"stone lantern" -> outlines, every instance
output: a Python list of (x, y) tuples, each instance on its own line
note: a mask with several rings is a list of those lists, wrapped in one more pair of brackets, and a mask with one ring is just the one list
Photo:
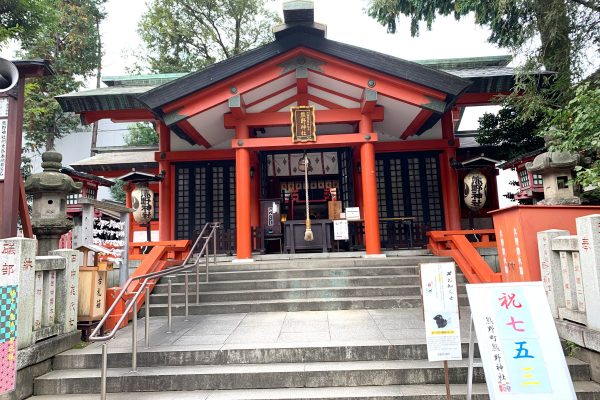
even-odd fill
[(67, 195), (81, 193), (82, 183), (75, 183), (70, 176), (59, 172), (61, 168), (62, 155), (56, 151), (50, 150), (42, 154), (42, 164), (43, 172), (31, 175), (25, 182), (25, 192), (33, 196), (32, 217), (32, 227), (38, 241), (38, 255), (47, 255), (49, 251), (57, 249), (61, 235), (72, 229), (73, 223), (66, 215)]
[(573, 179), (573, 171), (576, 166), (582, 164), (582, 157), (578, 154), (573, 154), (566, 152), (546, 152), (537, 156), (533, 161), (526, 164), (527, 171), (532, 173), (541, 175), (543, 179), (544, 196), (544, 200), (537, 203), (541, 205), (580, 205), (579, 191)]

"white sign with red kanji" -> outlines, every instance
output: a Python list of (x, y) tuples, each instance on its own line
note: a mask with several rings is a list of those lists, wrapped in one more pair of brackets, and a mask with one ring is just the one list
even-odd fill
[(443, 263), (424, 263), (419, 265), (420, 269), (427, 347), (429, 361), (462, 360), (462, 355), (457, 287), (454, 262), (445, 262)]
[(489, 394), (491, 400), (513, 399), (560, 400), (576, 400), (573, 385), (547, 300), (542, 282), (520, 282), (516, 283), (478, 284), (467, 285), (467, 291)]

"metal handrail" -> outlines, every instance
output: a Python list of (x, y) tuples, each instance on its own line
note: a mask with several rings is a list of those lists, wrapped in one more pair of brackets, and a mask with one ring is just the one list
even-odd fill
[[(132, 317), (133, 336), (132, 345), (132, 372), (136, 372), (137, 364), (137, 300), (145, 291), (146, 313), (146, 345), (149, 346), (148, 326), (149, 316), (149, 282), (165, 276), (173, 275), (196, 267), (196, 298), (199, 302), (199, 261), (206, 255), (206, 281), (208, 282), (209, 245), (211, 238), (213, 239), (214, 251), (214, 262), (217, 263), (216, 248), (216, 230), (220, 227), (220, 223), (214, 222), (205, 224), (189, 253), (181, 265), (163, 270), (129, 278), (107, 312), (89, 337), (90, 342), (103, 342), (102, 349), (101, 399), (106, 400), (107, 342), (114, 338), (119, 328), (128, 316), (129, 312), (133, 309), (134, 313)], [(131, 282), (143, 280), (137, 291), (133, 292), (133, 297), (127, 301), (126, 308), (113, 329), (108, 335), (101, 336), (100, 333), (107, 320), (127, 291)], [(202, 239), (206, 239), (194, 263), (186, 266)], [(171, 331), (171, 282), (169, 278), (169, 298), (168, 317), (169, 331)], [(188, 316), (188, 289), (187, 284), (185, 289), (186, 321)], [(209, 236), (204, 236), (206, 231), (210, 227)], [(189, 279), (186, 273), (186, 283)]]

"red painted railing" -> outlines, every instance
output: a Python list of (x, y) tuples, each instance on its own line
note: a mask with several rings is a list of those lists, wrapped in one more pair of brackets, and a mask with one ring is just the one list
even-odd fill
[[(132, 255), (129, 259), (142, 259), (142, 262), (130, 276), (139, 276), (154, 272), (158, 272), (178, 264), (185, 258), (190, 249), (190, 241), (186, 240), (180, 240), (176, 241), (154, 242), (130, 243), (130, 249), (132, 249)], [(120, 304), (118, 304), (107, 320), (105, 325), (106, 329), (111, 330), (115, 325), (123, 314), (126, 307), (126, 302), (139, 288), (141, 281), (136, 280), (127, 288), (127, 292), (121, 299)], [(109, 308), (117, 297), (122, 288), (116, 287), (107, 289), (107, 296), (106, 307)], [(138, 297), (138, 309), (141, 309), (145, 299), (145, 292)], [(152, 250), (147, 254), (142, 254), (141, 247), (152, 246)], [(147, 285), (152, 289), (156, 282)], [(127, 324), (127, 318), (122, 327)]]
[[(491, 240), (494, 234), (494, 229), (486, 229), (482, 230), (437, 231), (431, 231), (427, 233), (429, 240), (429, 247), (433, 254), (439, 256), (448, 256), (453, 258), (465, 276), (469, 283), (485, 283), (502, 282), (502, 277), (500, 273), (494, 271), (479, 253), (476, 248), (496, 248), (496, 242)], [(473, 238), (477, 241), (470, 241), (469, 238)]]

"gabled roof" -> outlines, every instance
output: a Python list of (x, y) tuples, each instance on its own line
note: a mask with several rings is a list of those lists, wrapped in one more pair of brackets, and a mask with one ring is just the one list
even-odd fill
[(294, 32), (275, 41), (210, 66), (206, 68), (155, 88), (139, 96), (140, 100), (156, 111), (167, 104), (185, 97), (244, 71), (254, 66), (299, 47), (304, 47), (367, 68), (404, 80), (424, 86), (447, 94), (450, 103), (470, 86), (471, 82), (445, 72), (432, 69), (416, 63), (362, 48), (330, 40), (323, 37), (305, 32)]

